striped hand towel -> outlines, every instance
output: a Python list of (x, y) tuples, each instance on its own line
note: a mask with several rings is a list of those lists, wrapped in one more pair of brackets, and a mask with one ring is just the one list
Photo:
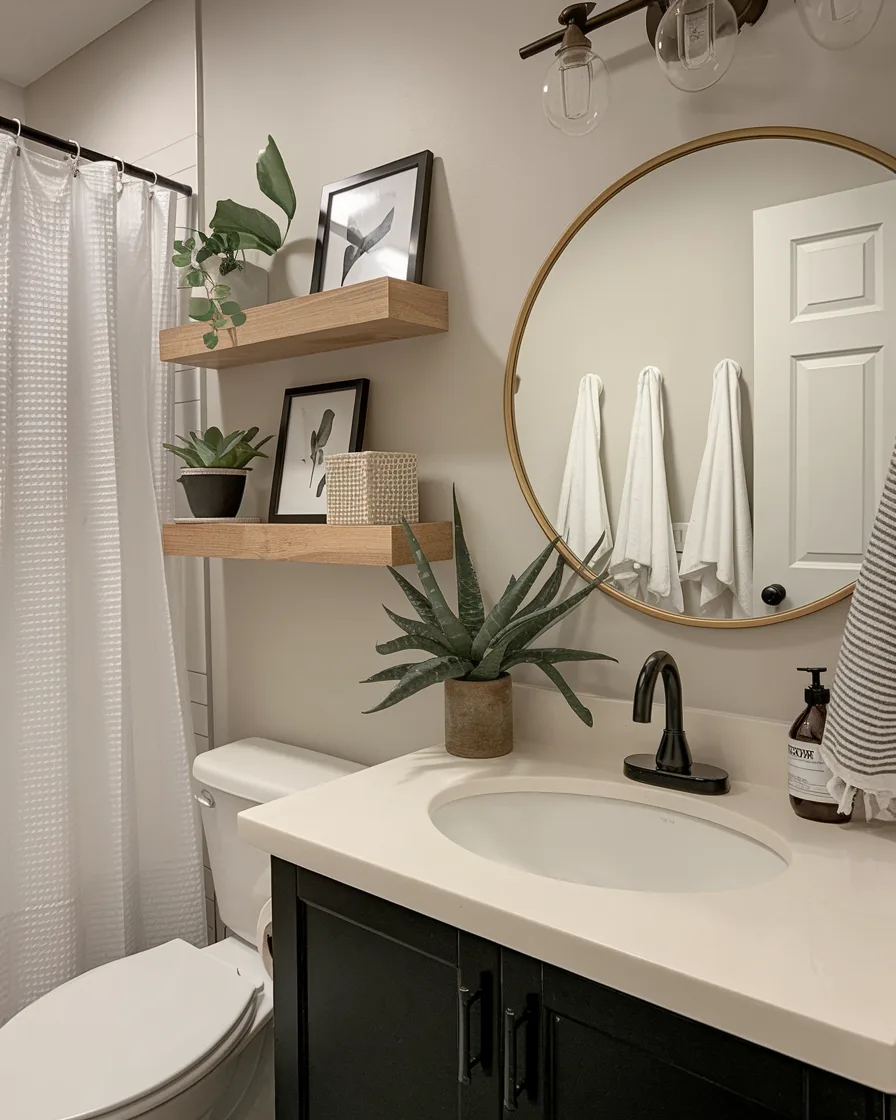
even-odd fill
[(847, 619), (821, 751), (824, 760), (834, 776), (827, 788), (847, 813), (857, 793), (863, 795), (868, 819), (896, 820), (896, 450), (894, 453)]

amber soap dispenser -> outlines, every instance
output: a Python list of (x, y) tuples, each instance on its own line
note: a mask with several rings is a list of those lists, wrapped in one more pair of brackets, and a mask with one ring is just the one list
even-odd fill
[(832, 776), (820, 754), (820, 746), (825, 728), (830, 692), (821, 682), (821, 674), (827, 672), (827, 668), (802, 668), (797, 671), (811, 673), (812, 683), (805, 691), (806, 706), (791, 727), (788, 742), (788, 785), (791, 805), (795, 813), (802, 818), (823, 823), (849, 823), (852, 813), (842, 814), (836, 801), (826, 789)]

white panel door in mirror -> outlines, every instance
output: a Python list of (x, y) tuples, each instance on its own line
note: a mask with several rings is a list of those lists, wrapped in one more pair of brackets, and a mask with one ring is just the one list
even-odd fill
[(754, 217), (755, 410), (754, 415), (754, 580), (757, 615), (767, 611), (760, 598), (763, 587), (776, 582), (789, 592), (779, 610), (826, 596), (833, 588), (856, 579), (896, 435), (896, 367), (896, 317), (885, 301), (896, 282), (896, 183), (883, 183), (757, 211)]

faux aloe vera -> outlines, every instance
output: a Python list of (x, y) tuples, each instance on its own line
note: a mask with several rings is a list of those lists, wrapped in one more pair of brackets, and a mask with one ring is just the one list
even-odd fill
[[(403, 635), (375, 646), (378, 653), (386, 655), (418, 650), (431, 655), (423, 661), (395, 664), (375, 674), (362, 683), (397, 682), (391, 692), (369, 712), (381, 711), (434, 684), (450, 680), (481, 682), (497, 680), (517, 665), (530, 664), (539, 668), (562, 694), (573, 711), (587, 726), (593, 726), (593, 715), (577, 697), (556, 666), (561, 663), (617, 660), (604, 654), (559, 647), (533, 647), (531, 643), (571, 613), (601, 585), (594, 577), (576, 592), (557, 602), (563, 580), (564, 559), (559, 555), (552, 572), (536, 591), (535, 587), (558, 541), (551, 541), (519, 578), (512, 577), (499, 601), (486, 613), (478, 578), (465, 538), (456, 496), (454, 502), (454, 535), (457, 582), (457, 609), (451, 608), (409, 524), (404, 523), (422, 589), (417, 588), (395, 569), (390, 569), (418, 618), (407, 618), (383, 607)], [(601, 541), (597, 542), (579, 569), (585, 571)]]

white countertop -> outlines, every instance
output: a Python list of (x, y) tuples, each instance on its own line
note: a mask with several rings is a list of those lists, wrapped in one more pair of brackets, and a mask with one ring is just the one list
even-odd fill
[[(507, 758), (476, 763), (455, 758), (435, 746), (244, 812), (238, 825), (242, 838), (278, 857), (645, 1000), (882, 1091), (896, 1094), (896, 825), (831, 826), (799, 820), (790, 809), (785, 790), (735, 783), (727, 797), (704, 797), (661, 790), (627, 781), (620, 772), (558, 762), (543, 748), (520, 746)], [(428, 810), (457, 794), (546, 787), (649, 803), (713, 821), (764, 841), (789, 860), (786, 872), (760, 885), (711, 893), (653, 893), (593, 887), (552, 880), (498, 864), (459, 847), (434, 828)]]

